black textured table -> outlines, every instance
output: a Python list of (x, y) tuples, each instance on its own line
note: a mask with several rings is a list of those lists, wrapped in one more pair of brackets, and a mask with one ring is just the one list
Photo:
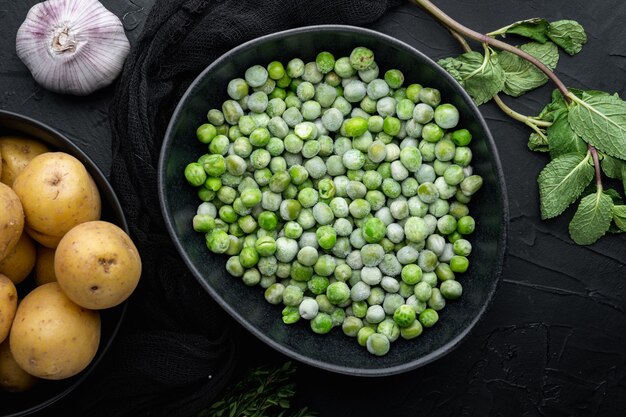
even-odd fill
[[(618, 234), (603, 238), (599, 243), (585, 247), (574, 245), (566, 229), (573, 211), (555, 220), (540, 221), (536, 177), (547, 161), (547, 156), (527, 150), (528, 128), (504, 116), (492, 102), (481, 107), (498, 147), (508, 191), (510, 216), (508, 247), (501, 284), (490, 309), (471, 335), (454, 352), (422, 368), (401, 375), (376, 379), (347, 377), (300, 366), (296, 376), (298, 387), (294, 406), (307, 406), (323, 417), (348, 416), (626, 416), (626, 238)], [(567, 85), (585, 89), (599, 89), (624, 95), (626, 75), (626, 26), (626, 4), (620, 0), (606, 0), (601, 2), (565, 1), (517, 1), (441, 0), (436, 3), (451, 15), (478, 31), (487, 32), (521, 19), (540, 16), (552, 21), (567, 18), (578, 20), (587, 30), (589, 40), (579, 55), (570, 57), (562, 53), (557, 71)], [(85, 98), (66, 97), (40, 89), (15, 54), (15, 32), (34, 0), (0, 3), (0, 108), (33, 117), (63, 132), (89, 154), (106, 174), (109, 170), (111, 156), (108, 108), (114, 88), (105, 89)], [(460, 53), (459, 47), (441, 26), (415, 6), (407, 4), (391, 11), (371, 27), (407, 42), (435, 59)], [(131, 41), (137, 37), (151, 0), (102, 1), (111, 10), (124, 19)], [(521, 113), (535, 115), (548, 101), (552, 87), (547, 85), (518, 100), (504, 99)], [(245, 355), (273, 355), (264, 345), (252, 338)], [(56, 411), (71, 410), (71, 395), (55, 406)]]

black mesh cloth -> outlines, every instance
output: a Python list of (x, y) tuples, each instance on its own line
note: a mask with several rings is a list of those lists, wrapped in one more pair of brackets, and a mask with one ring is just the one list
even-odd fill
[(207, 294), (188, 271), (168, 236), (160, 210), (157, 187), (157, 167), (163, 136), (174, 107), (190, 83), (212, 61), (228, 50), (258, 36), (290, 28), (326, 23), (362, 25), (375, 21), (389, 8), (397, 4), (398, 0), (268, 0), (262, 1), (240, 0), (202, 1), (161, 0), (156, 2), (126, 62), (110, 111), (113, 135), (111, 181), (119, 197), (129, 223), (131, 234), (141, 253), (144, 268), (139, 287), (133, 295), (124, 325), (114, 345), (104, 361), (74, 396), (80, 415), (101, 416), (190, 416), (209, 405), (228, 383), (233, 381), (232, 372), (238, 360), (238, 326)]

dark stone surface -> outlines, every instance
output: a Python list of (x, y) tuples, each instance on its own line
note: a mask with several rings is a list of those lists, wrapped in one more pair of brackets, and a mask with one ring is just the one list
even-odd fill
[[(576, 246), (568, 237), (567, 225), (573, 213), (569, 209), (562, 218), (540, 221), (536, 177), (547, 161), (546, 155), (530, 152), (525, 145), (530, 129), (505, 117), (492, 103), (480, 107), (498, 146), (508, 191), (511, 219), (502, 281), (489, 312), (465, 342), (449, 355), (422, 368), (397, 376), (373, 379), (342, 376), (303, 366), (299, 367), (296, 406), (307, 405), (321, 416), (616, 416), (626, 415), (626, 283), (625, 279), (626, 237), (612, 235), (589, 247)], [(579, 55), (570, 57), (562, 53), (557, 72), (568, 86), (625, 94), (626, 50), (624, 45), (626, 4), (618, 0), (589, 3), (578, 0), (532, 1), (441, 0), (436, 3), (454, 17), (478, 31), (488, 32), (517, 20), (540, 16), (552, 21), (567, 18), (578, 20), (587, 30), (589, 40)], [(0, 12), (0, 108), (31, 116), (56, 128), (76, 142), (107, 174), (110, 161), (110, 130), (107, 115), (113, 88), (105, 89), (85, 98), (66, 97), (40, 89), (15, 54), (14, 35), (33, 1), (2, 2)], [(459, 53), (459, 48), (446, 31), (417, 7), (408, 4), (392, 11), (371, 27), (401, 39), (435, 59)], [(135, 37), (150, 1), (102, 1), (127, 22), (131, 39)], [(548, 100), (552, 87), (547, 85), (521, 98), (504, 100), (521, 113), (536, 115)], [(268, 349), (251, 339), (248, 356), (272, 354)], [(71, 395), (58, 405), (71, 406)]]

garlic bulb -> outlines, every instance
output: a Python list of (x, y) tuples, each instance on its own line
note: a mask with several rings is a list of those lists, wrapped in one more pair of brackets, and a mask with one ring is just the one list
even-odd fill
[(119, 18), (107, 9), (97, 0), (47, 0), (33, 6), (29, 11), (25, 20), (18, 30), (16, 38), (16, 51), (18, 56), (30, 71), (34, 79), (45, 88), (55, 92), (79, 95), (86, 95), (96, 90), (111, 84), (120, 73), (130, 49), (130, 45)]

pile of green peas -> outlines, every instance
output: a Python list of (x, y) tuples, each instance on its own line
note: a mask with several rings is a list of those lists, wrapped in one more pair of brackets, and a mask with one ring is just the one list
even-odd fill
[(285, 64), (277, 61), (249, 67), (241, 77), (230, 80), (226, 88), (229, 97), (220, 108), (209, 109), (206, 122), (197, 128), (197, 139), (207, 146), (207, 152), (186, 166), (184, 174), (201, 201), (193, 218), (193, 229), (204, 234), (209, 252), (229, 255), (225, 269), (248, 286), (260, 286), (268, 303), (282, 306), (282, 321), (289, 325), (306, 319), (313, 332), (323, 335), (338, 327), (374, 355), (385, 355), (397, 338), (414, 339), (436, 324), (447, 302), (461, 297), (463, 289), (458, 277), (468, 269), (472, 246), (468, 238), (475, 230), (475, 221), (469, 212), (468, 203), (484, 182), (472, 169), (471, 132), (459, 126), (459, 111), (453, 104), (442, 102), (440, 91), (417, 83), (407, 84), (400, 69), (381, 71), (370, 48), (356, 47), (349, 56), (337, 57), (324, 50), (311, 63), (295, 58)]

